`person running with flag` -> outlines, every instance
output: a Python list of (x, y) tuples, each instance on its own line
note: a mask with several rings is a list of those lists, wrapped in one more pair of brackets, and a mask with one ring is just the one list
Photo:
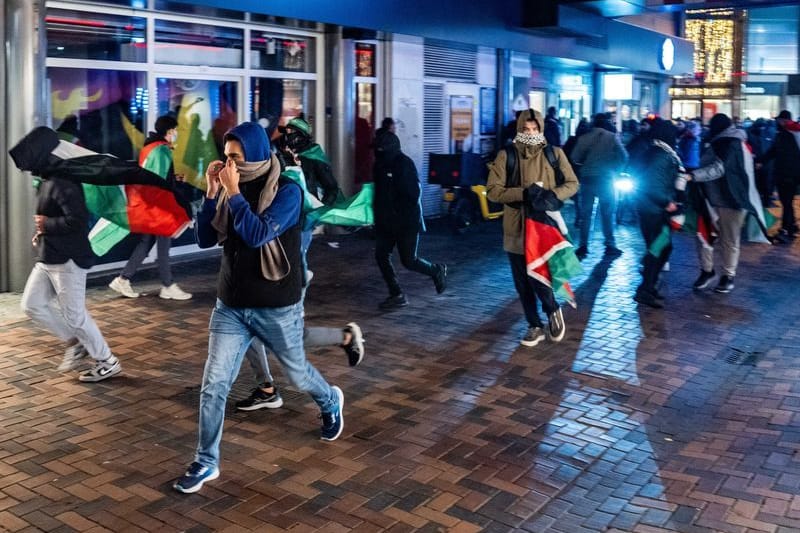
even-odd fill
[(278, 158), (270, 152), (270, 144), (264, 129), (257, 123), (245, 122), (228, 131), (224, 136), (226, 163), (211, 161), (206, 173), (207, 185), (206, 198), (198, 215), (196, 232), (199, 246), (206, 248), (219, 244), (223, 247), (216, 302), (209, 323), (209, 348), (201, 386), (199, 413), (198, 444), (193, 462), (173, 486), (178, 492), (195, 493), (207, 482), (219, 477), (220, 447), (227, 398), (249, 345), (257, 338), (276, 355), (291, 382), (300, 390), (308, 392), (320, 409), (322, 422), (321, 440), (335, 441), (343, 431), (343, 392), (339, 387), (330, 385), (307, 359), (303, 343), (303, 304), (301, 296), (303, 277), (300, 240), (301, 188), (288, 178), (282, 177)]
[(88, 240), (89, 216), (81, 184), (53, 176), (44, 176), (37, 182), (37, 202), (34, 222), (36, 231), (33, 242), (37, 255), (36, 262), (26, 284), (21, 301), (22, 310), (36, 323), (68, 344), (59, 371), (67, 371), (77, 369), (87, 356), (95, 361), (94, 367), (79, 374), (79, 380), (85, 382), (99, 382), (119, 374), (122, 369), (120, 361), (112, 353), (102, 334), (86, 308), (85, 300), (86, 276), (95, 259)]
[[(184, 291), (173, 281), (169, 253), (172, 239), (170, 237), (142, 234), (138, 235), (139, 241), (122, 271), (109, 285), (112, 290), (128, 298), (137, 298), (140, 294), (132, 288), (130, 281), (149, 253), (155, 243), (157, 247), (157, 260), (159, 275), (162, 285), (159, 295), (161, 299), (188, 300), (193, 296)], [(173, 116), (165, 115), (158, 118), (155, 123), (155, 131), (150, 133), (139, 156), (139, 165), (174, 184), (176, 178), (173, 165), (172, 146), (176, 143), (178, 122)]]
[(487, 184), (487, 196), (490, 201), (504, 204), (503, 226), (504, 236), (504, 248), (508, 255), (515, 287), (520, 298), (528, 325), (526, 333), (520, 343), (525, 346), (533, 347), (545, 338), (544, 327), (537, 309), (537, 299), (541, 301), (542, 309), (548, 316), (549, 337), (555, 342), (562, 340), (566, 330), (563, 315), (554, 293), (554, 280), (561, 280), (558, 287), (567, 286), (565, 280), (576, 267), (580, 268), (569, 241), (565, 238), (566, 226), (560, 216), (561, 203), (575, 194), (579, 188), (578, 180), (563, 151), (557, 147), (548, 147), (543, 131), (542, 113), (530, 109), (521, 112), (517, 120), (517, 133), (512, 146), (500, 151), (494, 161), (489, 164), (489, 176)]

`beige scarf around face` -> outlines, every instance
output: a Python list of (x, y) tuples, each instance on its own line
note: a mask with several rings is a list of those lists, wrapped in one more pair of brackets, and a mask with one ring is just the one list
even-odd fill
[[(268, 177), (259, 197), (256, 214), (260, 215), (270, 206), (276, 195), (278, 188), (278, 181), (280, 174), (280, 165), (274, 153), (268, 161), (237, 163), (241, 183), (248, 183), (268, 173)], [(270, 281), (277, 281), (286, 277), (291, 269), (288, 259), (279, 238), (275, 238), (261, 247), (261, 269), (263, 277)], [(228, 205), (229, 197), (226, 190), (222, 188), (218, 197), (216, 212), (211, 225), (217, 232), (218, 244), (223, 244), (227, 238), (228, 227), (230, 212)]]

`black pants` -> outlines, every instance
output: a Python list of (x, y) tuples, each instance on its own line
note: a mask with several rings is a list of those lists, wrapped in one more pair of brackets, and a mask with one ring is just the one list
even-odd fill
[(790, 178), (779, 178), (777, 182), (777, 189), (780, 201), (783, 207), (782, 222), (782, 228), (791, 234), (797, 233), (797, 229), (794, 211), (793, 202), (796, 190), (796, 184), (794, 180)]
[(526, 319), (531, 327), (544, 327), (537, 309), (537, 297), (541, 302), (543, 311), (548, 314), (555, 312), (559, 307), (552, 289), (527, 274), (525, 259), (524, 255), (509, 252), (508, 255), (515, 287), (521, 301)]
[(394, 230), (376, 227), (376, 241), (375, 258), (389, 290), (390, 296), (395, 296), (402, 293), (395, 270), (392, 263), (392, 252), (396, 245), (402, 264), (406, 269), (417, 272), (433, 277), (437, 270), (429, 261), (417, 257), (418, 231), (414, 230)]
[(643, 263), (643, 278), (640, 289), (645, 290), (651, 293), (655, 291), (658, 278), (663, 267), (668, 260), (672, 250), (672, 246), (671, 235), (668, 243), (657, 257), (649, 253), (650, 246), (662, 232), (668, 224), (666, 217), (663, 213), (654, 213), (646, 211), (639, 211), (640, 228), (646, 245), (646, 254)]

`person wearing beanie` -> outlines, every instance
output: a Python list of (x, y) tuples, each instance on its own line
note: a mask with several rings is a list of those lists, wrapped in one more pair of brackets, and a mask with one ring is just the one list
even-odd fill
[(209, 322), (209, 348), (202, 381), (199, 412), (198, 445), (194, 459), (183, 476), (173, 483), (174, 490), (185, 493), (199, 492), (204, 483), (219, 477), (220, 448), (227, 398), (248, 347), (256, 339), (273, 352), (294, 386), (308, 393), (321, 410), (321, 440), (334, 441), (342, 434), (344, 397), (340, 388), (329, 384), (307, 359), (303, 342), (303, 273), (300, 240), (300, 217), (303, 200), (301, 186), (282, 175), (278, 159), (270, 150), (270, 144), (263, 127), (253, 122), (245, 122), (229, 130), (224, 137), (224, 151), (227, 161), (211, 161), (206, 172), (206, 196), (197, 218), (196, 232), (198, 245), (202, 248), (222, 245), (222, 255), (217, 287), (217, 299)]
[(797, 124), (792, 119), (791, 111), (782, 110), (776, 118), (778, 132), (772, 145), (758, 161), (761, 165), (773, 161), (773, 177), (782, 208), (782, 227), (778, 235), (780, 242), (788, 242), (796, 237), (798, 229), (793, 204), (797, 186), (800, 181), (800, 149), (797, 138)]
[[(543, 133), (544, 122), (540, 112), (530, 109), (520, 112), (517, 121), (517, 134), (512, 146), (499, 151), (495, 161), (489, 164), (489, 175), (487, 183), (487, 197), (490, 201), (503, 204), (503, 247), (508, 256), (515, 287), (520, 299), (528, 326), (520, 344), (530, 347), (535, 346), (545, 338), (544, 326), (537, 307), (537, 300), (541, 302), (542, 309), (547, 315), (550, 341), (558, 342), (563, 339), (566, 329), (562, 312), (551, 286), (528, 274), (525, 256), (525, 203), (536, 211), (550, 211), (558, 209), (558, 204), (573, 196), (578, 190), (578, 180), (562, 148), (553, 147), (552, 151), (563, 179), (563, 184), (559, 180), (546, 152), (547, 141)], [(508, 169), (509, 157), (513, 158), (512, 170)], [(541, 200), (541, 205), (535, 205), (533, 199)]]
[[(720, 293), (729, 293), (733, 288), (739, 259), (741, 233), (748, 214), (753, 215), (766, 236), (762, 205), (755, 184), (753, 157), (746, 143), (746, 133), (734, 126), (733, 122), (727, 115), (720, 113), (713, 116), (709, 123), (708, 140), (701, 156), (700, 167), (690, 173), (691, 179), (698, 184), (699, 197), (695, 202), (695, 208), (700, 214), (707, 204), (715, 213), (708, 218), (716, 221), (722, 274), (714, 291)], [(702, 271), (692, 286), (696, 291), (709, 287), (716, 275), (714, 267), (714, 251), (716, 244), (698, 239), (697, 248)]]
[(442, 263), (434, 264), (417, 256), (417, 249), (420, 231), (425, 231), (420, 202), (421, 189), (417, 170), (412, 160), (402, 153), (399, 138), (389, 130), (383, 130), (375, 137), (374, 148), (376, 156), (373, 170), (374, 188), (373, 208), (376, 239), (375, 258), (390, 294), (379, 306), (382, 310), (390, 310), (408, 305), (408, 301), (401, 288), (391, 260), (393, 251), (396, 246), (402, 263), (405, 268), (431, 277), (437, 293), (442, 293), (446, 287), (447, 266)]
[(617, 257), (623, 253), (616, 245), (613, 227), (613, 216), (615, 204), (614, 178), (617, 172), (624, 168), (628, 159), (628, 153), (617, 136), (607, 129), (609, 119), (607, 113), (599, 113), (594, 116), (591, 132), (579, 137), (570, 159), (577, 165), (581, 178), (579, 244), (576, 254), (580, 259), (585, 258), (589, 251), (590, 231), (595, 197), (599, 205), (598, 211), (601, 221), (605, 247), (605, 254), (610, 257)]
[[(111, 281), (109, 287), (120, 295), (130, 298), (138, 298), (141, 294), (134, 290), (130, 282), (154, 245), (157, 247), (157, 261), (159, 276), (162, 286), (159, 293), (159, 298), (171, 300), (189, 300), (193, 295), (182, 290), (173, 280), (169, 255), (172, 238), (140, 234), (136, 245), (129, 259), (118, 276)], [(159, 116), (155, 123), (155, 130), (149, 134), (139, 155), (139, 166), (158, 175), (172, 184), (177, 180), (174, 172), (172, 151), (177, 139), (177, 120), (171, 115)]]

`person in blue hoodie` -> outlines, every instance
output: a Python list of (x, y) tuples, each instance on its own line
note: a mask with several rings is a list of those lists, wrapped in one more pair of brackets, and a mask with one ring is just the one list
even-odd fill
[(207, 190), (202, 209), (198, 214), (196, 231), (198, 246), (206, 248), (219, 244), (223, 249), (217, 289), (217, 300), (209, 323), (209, 348), (202, 381), (199, 414), (199, 438), (195, 457), (185, 474), (172, 485), (178, 492), (189, 493), (198, 492), (204, 483), (219, 477), (220, 446), (227, 398), (249, 345), (257, 338), (273, 352), (290, 380), (298, 389), (308, 392), (320, 409), (322, 421), (321, 440), (332, 441), (342, 435), (344, 395), (339, 387), (330, 385), (306, 358), (303, 342), (303, 304), (302, 299), (303, 273), (300, 243), (302, 192), (296, 183), (282, 176), (278, 158), (271, 153), (269, 141), (263, 128), (258, 123), (246, 122), (231, 129), (224, 137), (225, 163), (213, 160), (206, 171)]

